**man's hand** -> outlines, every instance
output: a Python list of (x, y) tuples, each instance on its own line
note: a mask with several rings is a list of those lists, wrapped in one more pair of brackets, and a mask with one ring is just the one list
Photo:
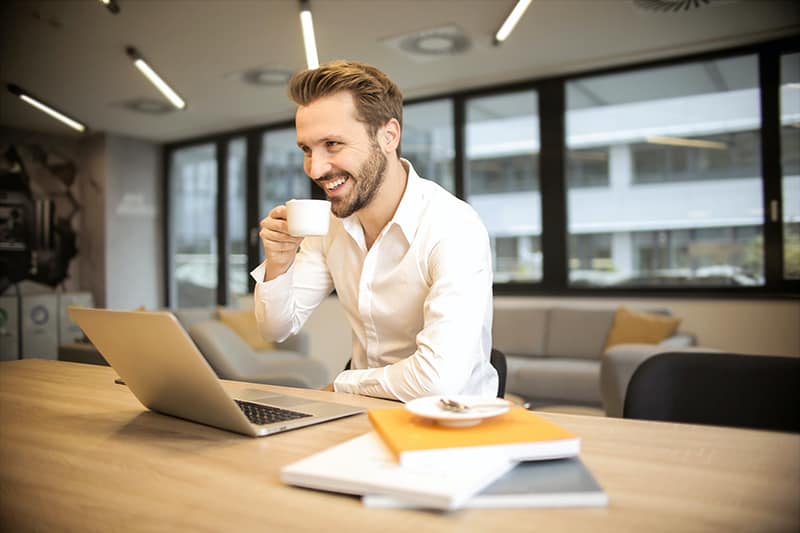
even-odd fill
[(322, 389), (321, 390), (330, 392), (334, 392), (334, 387), (333, 382)]
[(279, 205), (272, 209), (267, 217), (261, 220), (259, 234), (264, 249), (266, 261), (265, 282), (273, 279), (286, 272), (293, 262), (299, 245), (303, 238), (289, 235), (286, 217), (286, 205)]

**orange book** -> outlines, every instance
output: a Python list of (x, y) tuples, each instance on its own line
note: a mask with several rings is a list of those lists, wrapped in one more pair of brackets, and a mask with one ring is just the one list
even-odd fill
[(543, 460), (577, 456), (580, 451), (580, 440), (576, 435), (522, 407), (514, 407), (504, 414), (484, 420), (478, 425), (463, 428), (442, 426), (432, 421), (417, 416), (402, 407), (395, 408), (369, 409), (368, 414), (370, 422), (395, 456), (400, 464), (409, 467), (469, 462), (490, 455), (502, 454), (511, 461)]

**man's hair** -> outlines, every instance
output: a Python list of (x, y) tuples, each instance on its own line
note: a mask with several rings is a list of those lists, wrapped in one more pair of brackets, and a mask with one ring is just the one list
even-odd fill
[(393, 118), (397, 119), (402, 129), (402, 114), (403, 96), (397, 85), (381, 71), (373, 66), (358, 62), (348, 61), (333, 61), (322, 65), (315, 69), (302, 70), (293, 75), (289, 83), (289, 95), (296, 104), (303, 106), (309, 105), (319, 98), (345, 91), (353, 96), (357, 115), (356, 119), (366, 124), (370, 136), (374, 137), (379, 129), (389, 120)]

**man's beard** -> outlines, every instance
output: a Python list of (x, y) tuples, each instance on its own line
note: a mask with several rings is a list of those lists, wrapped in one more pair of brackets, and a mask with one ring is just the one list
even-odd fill
[(368, 159), (359, 167), (356, 177), (347, 172), (340, 172), (331, 176), (332, 180), (340, 176), (346, 176), (354, 184), (354, 190), (344, 198), (331, 198), (331, 210), (336, 217), (345, 218), (367, 206), (374, 198), (384, 181), (387, 164), (387, 158), (378, 145), (373, 141)]

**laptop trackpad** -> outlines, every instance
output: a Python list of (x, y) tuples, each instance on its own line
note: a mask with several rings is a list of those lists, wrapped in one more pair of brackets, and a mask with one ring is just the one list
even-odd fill
[(264, 396), (255, 398), (249, 401), (258, 403), (262, 403), (279, 407), (290, 407), (305, 404), (312, 403), (313, 401), (305, 398), (282, 395), (271, 395), (269, 396)]

